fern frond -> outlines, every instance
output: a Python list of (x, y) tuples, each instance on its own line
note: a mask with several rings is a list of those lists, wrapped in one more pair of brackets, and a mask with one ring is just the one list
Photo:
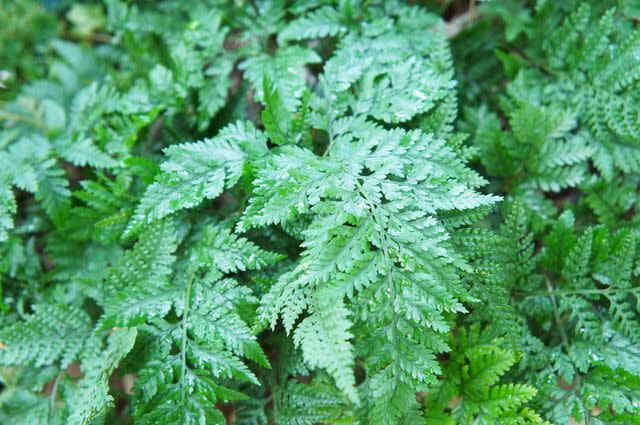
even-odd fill
[(192, 208), (200, 204), (203, 200), (216, 198), (224, 189), (234, 186), (242, 174), (244, 164), (250, 156), (266, 152), (266, 138), (249, 123), (238, 122), (221, 130), (217, 137), (199, 142), (182, 144), (165, 149), (169, 159), (161, 165), (161, 171), (153, 184), (148, 187), (128, 226), (127, 231), (131, 232), (144, 223), (150, 223), (185, 208)]
[(320, 62), (320, 58), (313, 50), (299, 46), (287, 46), (278, 50), (274, 56), (263, 54), (248, 59), (240, 64), (240, 68), (245, 72), (245, 76), (251, 83), (255, 91), (256, 100), (265, 103), (265, 95), (263, 87), (263, 79), (265, 75), (273, 83), (275, 89), (280, 94), (284, 109), (294, 113), (300, 104), (300, 100), (305, 90), (305, 65)]
[(341, 411), (340, 407), (344, 402), (340, 394), (330, 386), (315, 381), (312, 385), (306, 385), (290, 379), (275, 395), (276, 411), (275, 418), (278, 424), (287, 425), (312, 425), (319, 422), (330, 422), (339, 418)]
[(8, 233), (14, 226), (14, 221), (13, 216), (15, 213), (17, 207), (15, 197), (12, 190), (5, 182), (0, 183), (0, 242), (6, 241), (8, 237)]
[(24, 320), (2, 328), (0, 332), (0, 341), (2, 345), (0, 352), (0, 364), (7, 365), (32, 365), (39, 367), (58, 363), (63, 369), (76, 359), (91, 331), (91, 321), (87, 314), (81, 309), (72, 305), (46, 304), (32, 305), (33, 313), (25, 316)]
[(113, 404), (113, 397), (109, 395), (109, 379), (123, 357), (127, 355), (132, 348), (136, 338), (137, 333), (135, 329), (119, 329), (109, 336), (106, 348), (94, 342), (101, 339), (94, 336), (87, 344), (81, 365), (85, 375), (80, 381), (68, 397), (71, 412), (67, 423), (71, 425), (88, 425), (105, 413)]
[(344, 34), (347, 30), (347, 26), (342, 23), (342, 16), (337, 10), (330, 6), (323, 6), (289, 23), (278, 35), (278, 42), (282, 43), (287, 41), (319, 38)]
[(500, 348), (500, 340), (492, 339), (490, 328), (481, 332), (479, 326), (475, 325), (468, 329), (462, 328), (444, 371), (444, 377), (426, 398), (426, 424), (451, 423), (467, 424), (478, 423), (498, 423), (543, 424), (543, 419), (525, 406), (537, 393), (536, 389), (530, 385), (509, 383), (503, 384), (498, 383), (515, 362), (516, 358), (512, 351)]
[[(352, 372), (355, 363), (353, 348), (349, 340), (353, 337), (350, 331), (352, 324), (348, 317), (349, 312), (345, 306), (339, 303), (319, 301), (312, 315), (304, 319), (298, 326), (294, 335), (294, 342), (301, 347), (304, 356), (310, 367), (325, 369), (335, 379), (337, 388), (343, 392), (352, 402), (359, 403), (359, 397), (355, 387), (355, 377)], [(319, 347), (326, 347), (325, 351), (320, 351)], [(324, 299), (331, 300), (330, 296)], [(321, 294), (318, 298), (323, 299)]]
[(162, 317), (168, 313), (172, 303), (171, 294), (168, 290), (169, 280), (175, 258), (174, 254), (177, 244), (175, 233), (171, 221), (167, 220), (157, 222), (150, 226), (131, 251), (127, 252), (120, 261), (107, 272), (106, 281), (100, 302), (104, 309), (104, 314), (100, 322), (100, 327), (104, 329), (115, 326), (121, 327), (137, 325), (156, 317)]
[[(295, 220), (301, 214), (312, 212), (317, 217), (304, 232), (304, 256), (292, 274), (284, 275), (264, 301), (261, 315), (269, 317), (272, 327), (279, 311), (283, 314), (285, 326), (290, 330), (303, 310), (310, 309), (312, 315), (320, 314), (313, 302), (315, 291), (320, 291), (339, 277), (348, 279), (364, 272), (363, 267), (379, 267), (365, 271), (370, 280), (359, 296), (372, 303), (363, 302), (360, 308), (374, 326), (366, 332), (379, 342), (371, 344), (386, 355), (376, 354), (380, 359), (372, 363), (373, 370), (386, 370), (380, 378), (384, 384), (403, 388), (401, 392), (408, 395), (410, 381), (418, 388), (432, 380), (430, 373), (438, 369), (431, 350), (443, 347), (435, 332), (420, 337), (417, 332), (426, 323), (437, 332), (446, 332), (448, 328), (442, 317), (443, 312), (465, 311), (455, 298), (467, 296), (456, 281), (456, 267), (465, 268), (463, 260), (456, 255), (448, 241), (449, 237), (436, 216), (440, 211), (470, 210), (495, 203), (496, 198), (477, 193), (456, 178), (456, 173), (463, 165), (445, 166), (451, 161), (452, 153), (443, 143), (419, 132), (390, 131), (382, 129), (362, 119), (345, 119), (337, 122), (333, 132), (335, 139), (328, 156), (323, 158), (299, 148), (286, 146), (259, 173), (253, 198), (240, 223), (239, 229)], [(295, 332), (309, 333), (311, 324), (321, 322), (319, 318), (307, 318)], [(440, 181), (439, 189), (432, 192), (427, 185), (427, 181)], [(304, 175), (298, 172), (298, 164), (304, 163), (308, 170)], [(336, 348), (344, 343), (333, 340)], [(361, 173), (365, 166), (371, 174)], [(428, 289), (420, 283), (431, 282)], [(344, 293), (351, 293), (354, 289), (345, 288)], [(392, 410), (392, 415), (398, 415), (400, 410)]]

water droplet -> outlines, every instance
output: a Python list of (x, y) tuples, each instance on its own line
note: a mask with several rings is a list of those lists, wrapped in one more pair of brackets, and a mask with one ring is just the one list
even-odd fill
[(420, 98), (418, 99), (423, 100), (427, 99), (427, 97), (422, 91), (416, 89), (413, 93), (415, 97)]
[(395, 112), (395, 117), (399, 120), (405, 120), (409, 118), (409, 116), (400, 112)]

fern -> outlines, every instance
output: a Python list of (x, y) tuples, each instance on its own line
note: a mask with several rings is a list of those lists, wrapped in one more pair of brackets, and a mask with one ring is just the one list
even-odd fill
[(535, 411), (523, 406), (538, 393), (534, 387), (524, 384), (498, 384), (499, 380), (513, 365), (516, 359), (513, 351), (501, 348), (500, 340), (492, 339), (490, 330), (481, 331), (477, 325), (468, 330), (462, 329), (448, 362), (444, 380), (429, 395), (426, 402), (427, 423), (457, 423), (461, 424), (482, 423), (501, 423), (538, 424), (547, 423)]
[(113, 397), (109, 395), (109, 386), (108, 381), (112, 373), (122, 359), (132, 349), (136, 336), (136, 329), (121, 329), (114, 332), (108, 339), (106, 350), (102, 346), (95, 344), (86, 350), (91, 353), (84, 358), (81, 365), (82, 370), (86, 373), (69, 397), (69, 404), (74, 407), (67, 421), (71, 424), (90, 424), (94, 419), (103, 415), (109, 408), (113, 407)]
[[(311, 313), (296, 328), (294, 336), (310, 364), (326, 368), (341, 389), (356, 403), (359, 397), (353, 387), (355, 380), (348, 372), (355, 359), (347, 342), (351, 323), (340, 304), (346, 294), (352, 299), (356, 315), (366, 317), (370, 323), (361, 329), (369, 347), (377, 347), (376, 354), (365, 348), (360, 354), (372, 358), (367, 368), (376, 393), (365, 395), (379, 399), (367, 415), (372, 423), (391, 421), (415, 408), (409, 401), (413, 393), (433, 383), (433, 373), (439, 370), (434, 354), (447, 348), (438, 333), (450, 329), (441, 313), (465, 310), (456, 298), (469, 297), (461, 283), (456, 281), (456, 273), (466, 268), (464, 261), (450, 245), (446, 219), (438, 217), (438, 213), (477, 208), (494, 203), (496, 198), (479, 194), (473, 190), (482, 180), (467, 169), (444, 142), (418, 131), (386, 130), (367, 120), (368, 115), (394, 122), (398, 120), (356, 106), (370, 96), (386, 98), (388, 89), (383, 85), (354, 98), (350, 107), (354, 116), (335, 120), (343, 109), (321, 109), (316, 119), (329, 136), (329, 145), (322, 158), (305, 149), (286, 146), (258, 172), (254, 195), (238, 229), (274, 224), (285, 225), (306, 215), (311, 221), (302, 233), (304, 252), (300, 264), (282, 277), (265, 298), (258, 316), (273, 327), (280, 313), (286, 329), (290, 331), (305, 310)], [(321, 78), (325, 85), (335, 87), (340, 84), (331, 66), (341, 66), (342, 55), (339, 51)], [(419, 95), (413, 99), (417, 111), (426, 112), (431, 108)], [(431, 330), (421, 337), (417, 330), (424, 319), (429, 320)], [(330, 350), (332, 363), (314, 355), (321, 349)], [(411, 94), (417, 88), (401, 85), (397, 89), (402, 95)], [(430, 190), (430, 182), (438, 181), (440, 189)], [(430, 281), (430, 290), (421, 286), (420, 281)], [(394, 74), (381, 63), (381, 72)], [(296, 171), (305, 168), (305, 175)]]
[(244, 71), (247, 79), (255, 89), (256, 100), (263, 101), (265, 96), (263, 88), (263, 77), (265, 76), (273, 82), (275, 88), (282, 96), (284, 110), (293, 111), (298, 107), (305, 87), (304, 65), (320, 62), (320, 58), (313, 50), (299, 46), (289, 46), (278, 50), (274, 57), (264, 54), (252, 57), (241, 63), (240, 69)]
[[(170, 222), (164, 221), (156, 224), (143, 234), (139, 242), (107, 276), (106, 296), (101, 299), (105, 312), (98, 326), (104, 328), (114, 326), (129, 326), (145, 323), (150, 324), (143, 329), (152, 338), (151, 349), (145, 356), (145, 362), (138, 384), (142, 395), (138, 400), (137, 414), (143, 422), (187, 423), (203, 421), (222, 422), (224, 416), (212, 406), (218, 399), (231, 400), (242, 398), (241, 394), (215, 383), (212, 378), (228, 379), (233, 377), (259, 383), (254, 375), (236, 356), (244, 356), (264, 366), (268, 363), (255, 339), (235, 310), (237, 303), (253, 300), (250, 293), (231, 279), (223, 277), (222, 273), (258, 268), (278, 260), (277, 256), (261, 251), (248, 241), (234, 237), (222, 229), (211, 227), (203, 228), (203, 235), (187, 248), (194, 263), (177, 265), (173, 283), (169, 281), (176, 248), (175, 232)], [(231, 258), (221, 256), (217, 251), (221, 243), (235, 251)], [(171, 309), (179, 320), (166, 320)], [(145, 258), (154, 258), (154, 263), (144, 263)], [(172, 354), (175, 347), (179, 354)]]
[(287, 386), (276, 394), (277, 412), (277, 423), (285, 425), (309, 425), (320, 422), (330, 422), (338, 420), (341, 412), (342, 399), (331, 387), (318, 383), (309, 386), (298, 383), (295, 381), (290, 381)]
[(278, 41), (283, 42), (293, 40), (313, 39), (331, 36), (338, 36), (348, 31), (347, 26), (340, 22), (343, 20), (340, 12), (329, 6), (324, 6), (289, 23), (278, 35)]
[(12, 229), (14, 225), (13, 220), (13, 215), (16, 211), (16, 201), (13, 193), (7, 185), (3, 185), (0, 190), (2, 191), (0, 194), (2, 203), (0, 219), (0, 241), (5, 241), (8, 237), (8, 231)]
[[(569, 417), (584, 418), (597, 403), (603, 409), (615, 401), (608, 399), (599, 400), (595, 394), (598, 384), (593, 382), (594, 376), (609, 373), (636, 373), (608, 348), (613, 338), (631, 345), (637, 344), (638, 332), (637, 314), (633, 305), (639, 290), (633, 285), (633, 260), (636, 243), (632, 233), (622, 230), (611, 235), (604, 227), (587, 228), (580, 236), (573, 231), (574, 219), (570, 212), (565, 211), (546, 238), (540, 257), (528, 259), (529, 267), (541, 268), (542, 275), (519, 284), (517, 307), (531, 325), (531, 333), (543, 333), (537, 337), (544, 341), (547, 332), (558, 336), (541, 349), (537, 346), (533, 352), (524, 351), (531, 359), (544, 358), (549, 362), (536, 378), (530, 377), (541, 388), (540, 392), (554, 398), (563, 397), (564, 404), (556, 406), (546, 403), (546, 408), (555, 410), (549, 415), (557, 422)], [(583, 385), (595, 391), (587, 401), (581, 390)], [(552, 328), (540, 332), (545, 322)], [(519, 254), (517, 250), (511, 254)]]
[(2, 344), (0, 362), (4, 365), (28, 365), (32, 364), (37, 367), (58, 363), (64, 368), (76, 359), (84, 344), (84, 340), (91, 331), (91, 323), (86, 313), (77, 307), (71, 306), (42, 304), (33, 306), (33, 314), (28, 315), (25, 320), (4, 328), (0, 337)]
[[(166, 289), (179, 321), (150, 321), (150, 326), (147, 330), (153, 339), (152, 348), (146, 356), (146, 365), (142, 370), (139, 385), (141, 392), (137, 411), (143, 422), (154, 423), (161, 421), (165, 423), (198, 423), (204, 421), (215, 423), (224, 423), (224, 416), (213, 407), (215, 402), (242, 399), (243, 395), (216, 383), (211, 378), (229, 379), (233, 378), (246, 380), (258, 385), (256, 377), (238, 358), (242, 356), (252, 360), (263, 366), (268, 366), (268, 362), (257, 342), (236, 311), (238, 303), (253, 301), (248, 289), (238, 286), (233, 279), (223, 278), (221, 272), (226, 266), (226, 262), (208, 261), (201, 257), (211, 255), (208, 249), (214, 241), (206, 237), (191, 247), (199, 261), (182, 269), (182, 273), (175, 276), (174, 286)], [(249, 266), (249, 258), (257, 254), (245, 252), (242, 261)], [(202, 276), (197, 270), (202, 267), (212, 268)], [(245, 241), (235, 240), (240, 246), (247, 245)], [(172, 346), (179, 350), (177, 354), (172, 354)]]
[(103, 289), (104, 296), (99, 300), (104, 308), (104, 314), (100, 322), (100, 328), (129, 326), (139, 324), (156, 317), (161, 317), (167, 314), (172, 304), (171, 294), (164, 290), (168, 285), (172, 266), (175, 260), (174, 254), (177, 244), (171, 222), (157, 224), (144, 233), (132, 251), (126, 252), (121, 260), (106, 273), (106, 283)]
[(141, 223), (149, 222), (162, 218), (182, 209), (194, 207), (206, 199), (212, 199), (220, 195), (224, 188), (233, 186), (241, 176), (246, 159), (251, 155), (256, 156), (266, 152), (265, 137), (250, 124), (238, 123), (229, 126), (214, 139), (175, 146), (168, 149), (166, 153), (171, 160), (161, 164), (162, 172), (156, 177), (156, 181), (148, 187), (129, 224), (130, 229)]
[(176, 424), (300, 425), (305, 424), (636, 424), (640, 419), (640, 360), (638, 228), (639, 142), (638, 9), (631, 1), (578, 0), (530, 2), (298, 0), (45, 2), (0, 0), (0, 357), (0, 423), (49, 425)]

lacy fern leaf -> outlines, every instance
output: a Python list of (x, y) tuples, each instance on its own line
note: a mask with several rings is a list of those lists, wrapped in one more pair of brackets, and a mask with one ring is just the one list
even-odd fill
[(632, 0), (545, 1), (261, 0), (212, 1), (183, 0), (79, 2), (0, 0), (0, 213), (0, 423), (71, 425), (247, 425), (602, 424), (640, 424), (640, 263), (638, 257), (640, 226), (640, 99), (639, 10)]
[(144, 222), (148, 223), (167, 216), (182, 209), (195, 207), (205, 199), (212, 199), (220, 195), (224, 188), (235, 185), (242, 173), (244, 164), (250, 154), (256, 156), (266, 151), (264, 136), (250, 124), (240, 122), (227, 127), (214, 139), (174, 146), (168, 149), (166, 153), (170, 160), (161, 165), (161, 172), (154, 183), (148, 187), (129, 225), (130, 229)]

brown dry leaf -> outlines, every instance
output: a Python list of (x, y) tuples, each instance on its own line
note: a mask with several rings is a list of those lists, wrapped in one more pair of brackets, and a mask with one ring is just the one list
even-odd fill
[(448, 404), (448, 408), (452, 409), (460, 403), (462, 398), (458, 396), (451, 399)]

